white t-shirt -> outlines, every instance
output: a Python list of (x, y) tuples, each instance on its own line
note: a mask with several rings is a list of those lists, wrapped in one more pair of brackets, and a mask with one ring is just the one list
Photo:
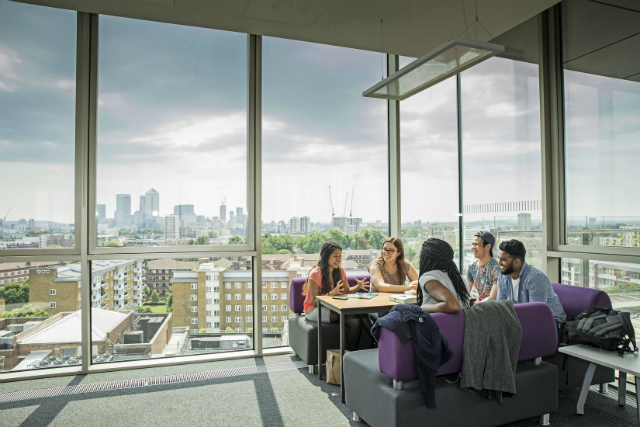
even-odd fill
[[(439, 282), (452, 292), (455, 297), (459, 299), (456, 291), (451, 280), (446, 272), (441, 271), (437, 270), (433, 270), (423, 274), (419, 279), (419, 284), (423, 292), (423, 305), (436, 304), (440, 302), (431, 297), (425, 288), (425, 284), (429, 281), (433, 280), (437, 280)], [(463, 307), (465, 306), (463, 303)]]
[(514, 279), (512, 278), (513, 291), (513, 295), (512, 298), (515, 303), (518, 299), (518, 295), (519, 287), (520, 276), (518, 279)]

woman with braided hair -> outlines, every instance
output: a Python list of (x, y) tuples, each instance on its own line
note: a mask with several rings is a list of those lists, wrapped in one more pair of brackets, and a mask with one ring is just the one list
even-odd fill
[(451, 246), (446, 242), (439, 239), (431, 238), (423, 243), (420, 255), (419, 285), (417, 289), (417, 302), (426, 312), (433, 313), (437, 312), (456, 313), (469, 306), (470, 297), (468, 289), (453, 260), (454, 252)]

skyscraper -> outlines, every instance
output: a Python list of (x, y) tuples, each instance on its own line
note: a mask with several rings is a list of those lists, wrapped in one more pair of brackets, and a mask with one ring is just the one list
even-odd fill
[(237, 223), (241, 224), (244, 223), (245, 220), (242, 207), (237, 207), (236, 210), (236, 219)]
[(188, 204), (189, 205), (178, 205), (174, 206), (174, 215), (176, 215), (180, 218), (181, 222), (181, 226), (188, 226), (192, 225), (196, 223), (197, 217), (194, 210), (194, 205)]
[(310, 217), (306, 216), (304, 216), (300, 218), (300, 222), (299, 229), (300, 234), (308, 234), (310, 230)]
[(131, 194), (118, 194), (116, 197), (116, 205), (115, 218), (117, 226), (125, 226), (125, 217), (131, 216)]
[(531, 229), (531, 214), (529, 213), (519, 213), (518, 216), (518, 227), (519, 231), (530, 231)]
[(159, 193), (153, 188), (146, 192), (144, 196), (140, 196), (140, 212), (144, 212), (148, 216), (159, 216)]
[(290, 219), (289, 232), (291, 235), (300, 233), (300, 218), (296, 217), (294, 217)]
[(164, 217), (165, 225), (164, 223), (165, 235), (165, 240), (176, 240), (180, 238), (180, 219), (178, 215), (167, 215)]
[(222, 203), (220, 207), (220, 220), (226, 220), (226, 204)]
[(106, 205), (104, 204), (97, 204), (96, 211), (98, 220), (107, 218), (106, 217)]

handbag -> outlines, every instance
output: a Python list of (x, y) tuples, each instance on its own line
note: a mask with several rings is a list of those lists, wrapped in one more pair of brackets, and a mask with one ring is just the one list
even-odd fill
[[(327, 375), (327, 383), (330, 384), (341, 385), (341, 366), (340, 349), (332, 349), (327, 351), (326, 363)], [(349, 352), (348, 350), (345, 350), (345, 354)]]

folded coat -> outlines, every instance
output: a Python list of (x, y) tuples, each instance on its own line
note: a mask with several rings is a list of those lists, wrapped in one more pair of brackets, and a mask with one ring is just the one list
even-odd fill
[(463, 348), (463, 356), (460, 388), (481, 391), (497, 391), (499, 402), (503, 392), (516, 394), (515, 376), (522, 335), (522, 331), (519, 319), (510, 300), (500, 301), (487, 301), (464, 310), (465, 316), (465, 324)]
[(388, 314), (378, 319), (371, 330), (372, 334), (377, 341), (379, 337), (381, 326), (397, 335), (402, 343), (406, 343), (409, 339), (413, 339), (413, 347), (420, 389), (427, 408), (436, 408), (435, 393), (435, 379), (439, 367), (451, 359), (453, 353), (447, 342), (441, 334), (438, 326), (431, 316), (420, 307), (412, 304), (399, 304), (394, 306)]

